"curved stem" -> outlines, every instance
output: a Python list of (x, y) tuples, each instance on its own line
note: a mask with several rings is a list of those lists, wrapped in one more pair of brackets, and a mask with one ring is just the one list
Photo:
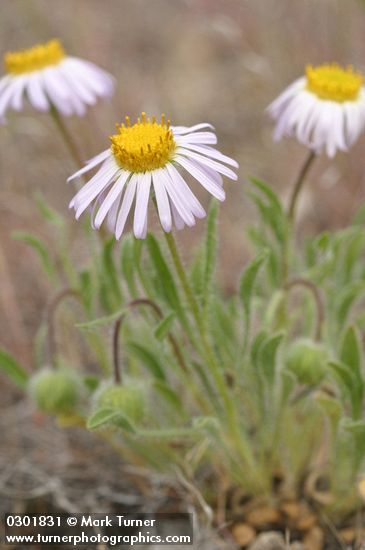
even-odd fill
[(298, 199), (309, 170), (316, 157), (316, 153), (314, 151), (310, 150), (306, 157), (304, 162), (300, 170), (297, 178), (293, 186), (288, 208), (287, 212), (288, 222), (288, 233), (283, 248), (283, 282), (284, 286), (288, 282), (289, 266), (290, 252), (295, 213)]
[[(113, 353), (114, 375), (115, 384), (122, 384), (121, 368), (120, 363), (119, 341), (120, 329), (126, 314), (122, 314), (116, 321), (114, 325), (113, 336)], [(159, 319), (163, 319), (163, 313), (159, 306), (151, 300), (147, 298), (140, 298), (129, 302), (126, 306), (127, 309), (132, 309), (141, 306), (147, 306), (151, 308)], [(188, 370), (182, 353), (175, 337), (171, 333), (167, 336), (178, 363), (184, 372)]]
[(113, 368), (114, 380), (115, 384), (119, 385), (122, 383), (121, 368), (120, 363), (119, 340), (120, 329), (125, 317), (125, 314), (122, 314), (116, 321), (114, 325), (113, 336), (113, 364), (114, 370)]
[(291, 224), (294, 222), (295, 211), (299, 195), (304, 183), (308, 172), (313, 162), (316, 157), (316, 153), (310, 150), (300, 171), (293, 187), (288, 209), (288, 218)]
[(70, 288), (66, 288), (56, 294), (48, 306), (46, 315), (47, 317), (47, 324), (48, 330), (47, 334), (48, 348), (48, 352), (50, 364), (55, 367), (56, 346), (55, 327), (55, 315), (57, 311), (58, 307), (64, 299), (68, 297), (72, 297), (81, 302), (81, 299), (78, 291), (74, 289)]
[(285, 289), (289, 290), (296, 286), (301, 286), (307, 288), (311, 293), (314, 299), (317, 311), (317, 320), (315, 334), (315, 340), (320, 340), (321, 336), (325, 313), (324, 312), (324, 306), (322, 296), (319, 290), (314, 283), (309, 280), (302, 278), (297, 278), (290, 281), (285, 285)]

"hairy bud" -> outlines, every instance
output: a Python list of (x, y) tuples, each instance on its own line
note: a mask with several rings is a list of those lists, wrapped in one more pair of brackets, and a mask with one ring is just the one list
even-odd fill
[(28, 389), (31, 397), (35, 402), (40, 410), (52, 414), (66, 414), (72, 411), (75, 407), (79, 399), (81, 392), (81, 384), (79, 379), (75, 373), (70, 369), (62, 368), (55, 370), (48, 368), (44, 368), (35, 374), (30, 380)]
[(147, 394), (145, 386), (138, 381), (131, 380), (122, 385), (117, 385), (110, 382), (102, 386), (95, 396), (96, 406), (98, 407), (108, 407), (121, 411), (133, 424), (140, 424), (144, 419), (146, 411), (146, 402)]
[(326, 349), (320, 344), (308, 339), (300, 339), (293, 343), (289, 350), (287, 357), (286, 365), (289, 370), (295, 374), (299, 382), (303, 384), (314, 385), (318, 384), (324, 377), (326, 373), (326, 363), (328, 358)]

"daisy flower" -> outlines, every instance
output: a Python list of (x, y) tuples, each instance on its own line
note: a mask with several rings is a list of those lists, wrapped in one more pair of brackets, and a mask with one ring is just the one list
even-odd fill
[(274, 139), (279, 140), (284, 136), (295, 136), (302, 143), (318, 154), (323, 150), (332, 158), (337, 150), (346, 151), (357, 139), (364, 128), (365, 122), (365, 91), (363, 85), (363, 77), (351, 67), (342, 68), (337, 64), (330, 64), (314, 67), (310, 65), (306, 67), (306, 75), (298, 79), (287, 88), (268, 108), (268, 112), (276, 121)]
[(143, 113), (136, 123), (131, 125), (130, 119), (126, 116), (126, 123), (117, 127), (118, 133), (110, 137), (112, 146), (89, 161), (86, 166), (69, 178), (70, 181), (100, 165), (95, 175), (83, 186), (70, 203), (70, 207), (75, 209), (77, 219), (93, 204), (92, 222), (94, 228), (98, 229), (106, 218), (109, 229), (114, 232), (117, 239), (121, 237), (129, 213), (135, 200), (133, 229), (135, 237), (143, 239), (147, 233), (148, 204), (150, 195), (153, 190), (161, 225), (165, 232), (170, 232), (173, 222), (177, 229), (195, 225), (195, 218), (204, 218), (205, 211), (179, 171), (181, 167), (192, 176), (212, 195), (220, 201), (225, 199), (222, 175), (234, 180), (238, 179), (236, 173), (225, 165), (238, 168), (236, 161), (224, 155), (211, 146), (218, 142), (211, 125), (203, 123), (188, 127), (170, 125), (163, 115), (159, 124), (155, 117), (149, 118)]
[(25, 50), (7, 53), (4, 57), (4, 62), (7, 74), (0, 79), (0, 121), (8, 109), (19, 111), (23, 108), (23, 97), (27, 97), (33, 107), (40, 111), (48, 111), (52, 105), (61, 115), (68, 116), (74, 114), (81, 116), (86, 112), (86, 106), (94, 104), (98, 97), (109, 96), (113, 93), (114, 81), (112, 76), (92, 63), (75, 57), (67, 56), (59, 40), (52, 40), (44, 44), (40, 44)]

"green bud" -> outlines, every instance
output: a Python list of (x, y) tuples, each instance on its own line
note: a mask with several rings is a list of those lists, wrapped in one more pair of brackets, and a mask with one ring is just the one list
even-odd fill
[(142, 385), (140, 381), (136, 381), (128, 381), (122, 385), (117, 385), (110, 382), (102, 386), (95, 396), (96, 406), (97, 408), (108, 407), (119, 411), (125, 415), (132, 423), (138, 425), (143, 421), (146, 413), (146, 404), (147, 394), (145, 385)]
[(325, 377), (326, 371), (326, 365), (328, 358), (327, 351), (322, 345), (311, 340), (303, 338), (294, 342), (289, 349), (286, 362), (287, 367), (298, 379), (299, 383), (311, 385), (316, 385)]
[(36, 403), (39, 409), (45, 412), (53, 414), (66, 414), (73, 411), (79, 399), (81, 392), (81, 383), (77, 376), (72, 370), (64, 368), (52, 369), (48, 368), (44, 368), (31, 377), (28, 388), (30, 396)]

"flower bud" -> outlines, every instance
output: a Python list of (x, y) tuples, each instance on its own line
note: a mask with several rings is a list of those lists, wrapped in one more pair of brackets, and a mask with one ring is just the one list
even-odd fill
[(328, 358), (326, 349), (320, 344), (312, 341), (312, 340), (303, 338), (294, 342), (289, 349), (286, 362), (287, 367), (297, 378), (299, 383), (311, 385), (316, 385), (323, 379), (326, 373), (326, 363)]
[(72, 411), (75, 407), (81, 394), (81, 383), (77, 376), (72, 370), (65, 368), (52, 369), (48, 368), (44, 368), (31, 377), (28, 387), (30, 395), (37, 405), (39, 409), (45, 412), (53, 414), (66, 414)]
[(146, 411), (146, 402), (147, 396), (145, 386), (140, 383), (140, 381), (131, 380), (122, 385), (113, 384), (111, 381), (102, 386), (95, 397), (96, 405), (98, 407), (109, 407), (117, 410), (121, 412), (134, 424), (138, 425), (143, 421)]

